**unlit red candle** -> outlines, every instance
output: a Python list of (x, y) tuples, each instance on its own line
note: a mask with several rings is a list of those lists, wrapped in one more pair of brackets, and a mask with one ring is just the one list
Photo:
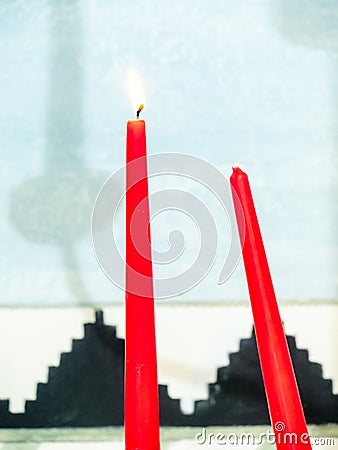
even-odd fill
[(127, 158), (126, 177), (126, 290), (125, 294), (126, 310), (126, 349), (125, 372), (125, 400), (124, 405), (125, 427), (125, 444), (126, 450), (156, 450), (160, 449), (159, 425), (158, 387), (157, 374), (153, 287), (151, 246), (150, 237), (147, 164), (146, 155), (146, 143), (145, 122), (141, 120), (130, 120), (127, 124), (127, 143), (126, 154)]
[[(248, 286), (252, 309), (257, 343), (261, 367), (272, 425), (276, 438), (276, 448), (294, 450), (311, 449), (306, 423), (285, 335), (278, 307), (268, 264), (247, 174), (238, 167), (234, 167), (230, 180), (241, 243)], [(289, 435), (289, 433), (295, 433), (294, 437)]]

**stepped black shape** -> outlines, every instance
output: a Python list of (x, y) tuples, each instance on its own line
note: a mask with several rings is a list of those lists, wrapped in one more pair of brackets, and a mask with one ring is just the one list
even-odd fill
[[(9, 401), (0, 401), (0, 428), (14, 428), (25, 427), (30, 428), (53, 427), (74, 427), (123, 426), (124, 358), (125, 348), (123, 339), (116, 338), (116, 327), (104, 324), (103, 311), (96, 311), (96, 322), (84, 324), (84, 338), (73, 340), (71, 353), (62, 353), (59, 367), (49, 367), (48, 383), (37, 383), (37, 400), (26, 402), (25, 414), (13, 414), (8, 411)], [(159, 385), (160, 403), (164, 405), (163, 424), (178, 424), (182, 415), (180, 408), (180, 401), (171, 399), (167, 392), (167, 387)]]
[[(26, 401), (25, 413), (17, 414), (10, 413), (8, 400), (0, 400), (0, 428), (19, 428), (123, 426), (124, 346), (124, 340), (116, 337), (116, 327), (104, 324), (102, 311), (96, 311), (96, 322), (84, 324), (84, 338), (80, 340), (73, 340), (72, 351), (68, 353), (61, 353), (60, 367), (49, 367), (48, 383), (38, 383), (36, 401)], [(184, 415), (180, 408), (180, 400), (170, 398), (166, 385), (159, 385), (160, 419), (161, 425), (170, 426), (247, 425), (270, 424), (254, 332), (250, 339), (241, 339), (239, 352), (230, 354), (230, 365), (218, 369), (216, 382), (209, 385), (209, 399), (195, 402), (195, 412), (190, 415)], [(323, 379), (320, 364), (309, 362), (307, 350), (297, 349), (294, 336), (287, 337), (307, 421), (316, 424), (338, 422), (338, 396), (332, 394), (332, 381)]]
[[(195, 402), (194, 425), (202, 426), (215, 425), (242, 425), (269, 424), (269, 417), (260, 366), (255, 335), (253, 330), (251, 339), (241, 339), (239, 352), (230, 354), (230, 365), (218, 369), (216, 382), (209, 385), (209, 399)], [(338, 422), (338, 396), (332, 393), (332, 381), (323, 379), (321, 364), (310, 362), (308, 358), (308, 351), (297, 349), (294, 336), (286, 336), (295, 372), (306, 419), (308, 423), (319, 424), (334, 422)]]
[(80, 340), (73, 340), (71, 353), (62, 353), (59, 367), (50, 367), (48, 380), (47, 384), (39, 383), (37, 389), (37, 401), (26, 401), (25, 417), (32, 419), (25, 425), (30, 427), (95, 426), (122, 425), (123, 421), (124, 350), (124, 340), (116, 338), (116, 327), (104, 325), (102, 311), (96, 311), (96, 322), (84, 325), (84, 338)]

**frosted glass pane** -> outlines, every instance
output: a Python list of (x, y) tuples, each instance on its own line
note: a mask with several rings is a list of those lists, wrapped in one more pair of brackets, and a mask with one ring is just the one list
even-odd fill
[[(232, 164), (240, 160), (249, 174), (277, 293), (281, 299), (329, 300), (336, 295), (336, 238), (337, 98), (338, 4), (334, 1), (321, 2), (269, 0), (247, 2), (156, 0), (114, 2), (98, 0), (48, 1), (0, 0), (0, 134), (1, 138), (0, 285), (2, 304), (94, 304), (122, 300), (123, 294), (106, 279), (95, 259), (90, 234), (92, 208), (100, 188), (108, 177), (123, 164), (125, 149), (125, 121), (134, 116), (125, 87), (126, 73), (132, 65), (142, 74), (147, 92), (146, 120), (149, 153), (170, 151), (194, 154), (207, 160), (229, 177)], [(239, 300), (248, 298), (242, 263), (223, 286), (217, 285), (218, 273), (222, 265), (222, 250), (209, 275), (183, 298), (187, 300)], [(156, 240), (163, 225), (159, 220), (151, 231)], [(123, 223), (121, 219), (120, 241), (123, 249)]]

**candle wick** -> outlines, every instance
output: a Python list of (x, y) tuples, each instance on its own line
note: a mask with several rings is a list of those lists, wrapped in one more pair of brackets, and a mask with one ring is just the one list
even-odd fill
[(141, 104), (138, 109), (136, 114), (136, 118), (139, 119), (140, 113), (144, 108), (144, 104)]

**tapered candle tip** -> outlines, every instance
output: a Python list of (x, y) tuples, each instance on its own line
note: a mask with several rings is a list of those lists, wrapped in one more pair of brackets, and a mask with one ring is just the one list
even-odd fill
[(244, 169), (243, 165), (238, 162), (237, 162), (233, 165), (233, 169), (239, 168), (240, 169), (243, 171), (244, 171)]
[(144, 104), (141, 104), (138, 108), (136, 115), (137, 119), (139, 118), (140, 113), (144, 108)]

